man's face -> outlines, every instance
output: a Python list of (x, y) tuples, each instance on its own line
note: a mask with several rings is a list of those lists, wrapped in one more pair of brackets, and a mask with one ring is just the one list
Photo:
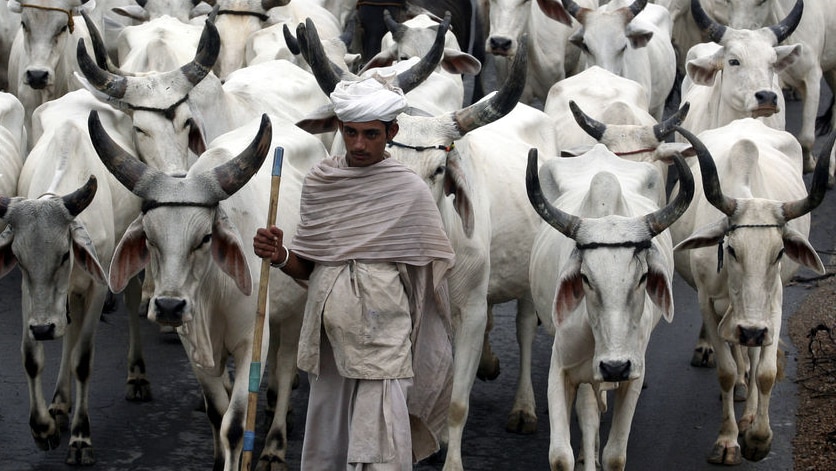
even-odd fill
[(372, 165), (384, 159), (386, 142), (394, 137), (399, 127), (395, 121), (389, 126), (388, 135), (385, 125), (381, 120), (365, 122), (350, 122), (340, 123), (339, 127), (343, 137), (346, 149), (346, 158), (349, 166), (356, 167), (362, 167)]

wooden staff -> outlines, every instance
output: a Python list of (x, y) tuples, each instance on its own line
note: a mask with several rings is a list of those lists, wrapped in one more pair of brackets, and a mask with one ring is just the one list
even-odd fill
[[(252, 358), (249, 375), (249, 393), (244, 438), (243, 455), (241, 465), (241, 471), (250, 471), (255, 439), (255, 428), (256, 414), (261, 375), (261, 355), (263, 331), (269, 283), (270, 266), (271, 258), (263, 258), (262, 262), (259, 286), (258, 301), (252, 348)], [(275, 147), (271, 181), (271, 188), (267, 221), (267, 228), (275, 225), (280, 184), (284, 149), (280, 147)]]

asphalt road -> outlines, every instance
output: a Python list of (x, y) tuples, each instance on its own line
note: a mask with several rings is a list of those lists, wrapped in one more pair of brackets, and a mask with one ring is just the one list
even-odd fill
[[(104, 315), (99, 327), (90, 401), (93, 445), (98, 462), (94, 470), (128, 470), (183, 471), (212, 469), (212, 441), (209, 423), (204, 414), (194, 410), (199, 401), (198, 387), (176, 334), (160, 334), (158, 327), (143, 319), (144, 349), (155, 400), (140, 404), (127, 402), (123, 399), (127, 345), (127, 318), (121, 306), (117, 312)], [(700, 324), (695, 292), (677, 277), (674, 283), (675, 317), (672, 324), (661, 323), (653, 334), (648, 353), (648, 386), (641, 395), (633, 423), (628, 452), (627, 470), (719, 470), (705, 461), (720, 425), (720, 400), (715, 371), (690, 367), (689, 358)], [(539, 424), (535, 435), (523, 436), (506, 433), (503, 428), (513, 400), (516, 377), (517, 348), (514, 333), (513, 304), (505, 304), (496, 309), (496, 326), (492, 336), (494, 349), (501, 358), (503, 372), (496, 381), (474, 384), (463, 450), (465, 467), (474, 470), (548, 469), (548, 419), (546, 401), (546, 385), (551, 339), (541, 330), (535, 344), (534, 378)], [(64, 433), (60, 448), (46, 453), (37, 449), (28, 428), (28, 394), (20, 357), (20, 271), (15, 270), (0, 282), (0, 471), (64, 470), (68, 433)], [(787, 378), (776, 386), (771, 405), (771, 420), (775, 437), (771, 453), (762, 462), (741, 464), (736, 470), (784, 471), (793, 469), (792, 447), (797, 399), (795, 380), (796, 348), (788, 342), (786, 326), (781, 333), (788, 353)], [(833, 249), (836, 230), (836, 202), (830, 191), (821, 207), (812, 212), (812, 245), (821, 252)], [(290, 435), (289, 461), (292, 469), (298, 469), (308, 383), (303, 375), (300, 387), (293, 394), (293, 414), (296, 424)], [(51, 398), (60, 352), (60, 342), (47, 343), (48, 364), (44, 379), (44, 393)], [(788, 318), (807, 294), (807, 285), (797, 284), (785, 288), (784, 317)], [(441, 470), (444, 456), (440, 455), (416, 466), (416, 471)], [(789, 103), (788, 129), (797, 129), (798, 102)], [(604, 416), (603, 435), (608, 431), (609, 414)], [(263, 397), (258, 410), (265, 410)]]

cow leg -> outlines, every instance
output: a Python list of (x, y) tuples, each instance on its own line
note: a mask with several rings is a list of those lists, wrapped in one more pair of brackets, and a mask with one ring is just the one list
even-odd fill
[[(749, 379), (747, 389), (748, 393), (745, 398), (745, 404), (743, 412), (738, 420), (738, 427), (741, 433), (746, 431), (754, 421), (757, 410), (758, 400), (757, 376), (755, 373), (758, 369), (759, 359), (762, 348), (754, 347), (747, 348), (738, 345), (738, 350), (746, 350), (747, 356), (746, 371)], [(735, 400), (738, 401), (737, 394), (737, 387), (736, 385), (735, 396)]]
[[(461, 453), (463, 430), (468, 416), (470, 392), (475, 378), (482, 347), (487, 321), (486, 315), (487, 309), (486, 293), (481, 290), (474, 290), (482, 293), (482, 296), (471, 296), (471, 301), (458, 310), (460, 320), (454, 335), (454, 377), (448, 419), (448, 434), (449, 438), (447, 453), (443, 471), (458, 471), (463, 469)], [(455, 298), (451, 292), (451, 300)]]
[(75, 321), (69, 325), (68, 335), (72, 341), (71, 362), (75, 379), (76, 392), (69, 444), (69, 448), (65, 462), (70, 465), (79, 465), (88, 466), (96, 463), (92, 444), (90, 423), (88, 410), (90, 379), (93, 370), (95, 339), (99, 319), (107, 294), (107, 287), (93, 286), (86, 299), (78, 295), (70, 295), (70, 305), (71, 313), (82, 312), (82, 316), (72, 316)]
[(32, 435), (38, 448), (46, 451), (57, 448), (60, 444), (60, 430), (56, 422), (47, 409), (43, 393), (41, 376), (45, 362), (44, 349), (42, 343), (31, 339), (24, 319), (24, 326), (21, 345), (21, 355), (24, 368), (26, 373), (29, 392), (29, 422)]
[(817, 59), (811, 57), (808, 49), (804, 48), (802, 63), (790, 68), (790, 73), (802, 73), (802, 77), (794, 78), (790, 84), (797, 90), (802, 98), (802, 118), (801, 127), (797, 133), (797, 137), (803, 152), (803, 173), (811, 173), (815, 167), (815, 160), (812, 154), (815, 138), (815, 122), (818, 112), (822, 74)]
[(517, 302), (516, 333), (520, 353), (519, 362), (519, 371), (517, 383), (517, 390), (514, 403), (506, 425), (506, 431), (524, 434), (532, 434), (536, 432), (537, 426), (537, 420), (533, 387), (531, 379), (532, 349), (538, 321), (532, 299), (519, 299)]
[(633, 418), (645, 376), (644, 371), (639, 378), (628, 382), (623, 382), (614, 390), (615, 398), (613, 419), (607, 442), (603, 451), (602, 465), (604, 470), (624, 470), (626, 466), (627, 452), (627, 446)]
[(575, 407), (582, 436), (582, 440), (581, 449), (578, 455), (578, 464), (583, 464), (583, 469), (587, 471), (594, 471), (599, 468), (599, 446), (600, 410), (596, 391), (591, 384), (583, 383), (578, 386), (577, 395), (575, 402)]
[(737, 368), (737, 374), (734, 389), (734, 401), (739, 402), (746, 401), (749, 394), (749, 389), (747, 382), (748, 373), (750, 370), (749, 361), (745, 352), (746, 348), (739, 345), (731, 346)]
[(500, 375), (500, 360), (492, 351), (490, 340), (490, 333), (494, 328), (493, 306), (489, 306), (487, 310), (486, 325), (483, 341), (481, 354), (478, 367), (476, 374), (477, 378), (481, 380), (494, 380)]
[(695, 367), (713, 368), (716, 367), (716, 362), (714, 356), (714, 349), (707, 337), (705, 324), (703, 322), (699, 335), (692, 357), (690, 364)]
[[(128, 315), (129, 337), (129, 346), (127, 358), (128, 370), (126, 384), (125, 399), (131, 401), (146, 402), (152, 399), (150, 382), (146, 376), (146, 368), (142, 349), (140, 327), (140, 313), (139, 308), (141, 301), (141, 293), (142, 287), (138, 277), (134, 277), (129, 282), (124, 293), (125, 304)], [(147, 308), (147, 301), (145, 307)]]
[(287, 461), (287, 438), (289, 427), (289, 421), (290, 399), (294, 381), (297, 374), (296, 363), (302, 315), (293, 315), (281, 321), (280, 325), (275, 327), (271, 324), (271, 338), (278, 337), (278, 342), (276, 354), (268, 354), (270, 359), (277, 360), (271, 376), (276, 378), (276, 386), (275, 407), (267, 437), (256, 467), (256, 471), (284, 471), (288, 470)]
[(571, 408), (577, 392), (577, 385), (573, 384), (557, 358), (557, 354), (553, 348), (549, 372), (547, 397), (548, 397), (550, 430), (549, 461), (551, 471), (574, 471), (575, 462), (571, 446), (570, 433)]
[(778, 331), (775, 335), (776, 341), (768, 346), (760, 347), (760, 356), (756, 371), (752, 370), (752, 375), (756, 376), (756, 382), (758, 398), (757, 405), (757, 411), (754, 422), (744, 433), (741, 441), (743, 457), (751, 461), (759, 461), (766, 457), (770, 452), (773, 435), (769, 419), (769, 408), (772, 389), (774, 386), (777, 374), (777, 367)]
[(213, 471), (224, 471), (225, 462), (223, 441), (221, 437), (224, 416), (229, 408), (230, 400), (230, 396), (227, 390), (223, 376), (227, 374), (226, 368), (223, 368), (220, 376), (214, 376), (203, 370), (193, 366), (193, 370), (202, 388), (206, 412), (208, 418), (212, 429), (214, 446), (213, 447)]

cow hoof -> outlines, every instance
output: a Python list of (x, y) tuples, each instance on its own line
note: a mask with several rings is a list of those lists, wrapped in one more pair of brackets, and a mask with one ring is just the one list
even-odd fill
[(511, 413), (506, 424), (506, 431), (510, 433), (515, 433), (525, 435), (533, 434), (536, 433), (537, 427), (537, 417), (523, 411), (518, 410)]
[(49, 408), (49, 414), (53, 419), (57, 430), (69, 430), (69, 419), (68, 410), (66, 407), (56, 404), (52, 404)]
[(288, 466), (286, 462), (279, 457), (275, 456), (261, 456), (257, 462), (255, 470), (258, 471), (288, 471)]
[(722, 444), (718, 443), (714, 445), (714, 446), (707, 460), (710, 464), (727, 465), (738, 465), (742, 463), (741, 448), (737, 445), (727, 447)]
[(705, 368), (715, 368), (716, 366), (713, 348), (701, 346), (695, 348), (690, 362), (691, 366)]
[(490, 381), (494, 380), (499, 376), (500, 372), (500, 362), (499, 357), (493, 356), (491, 360), (485, 362), (481, 362), (477, 371), (477, 378), (483, 381)]
[(148, 402), (152, 400), (152, 395), (149, 381), (145, 379), (129, 379), (126, 384), (126, 389), (125, 400), (133, 402)]
[(739, 435), (740, 435), (747, 431), (751, 426), (754, 421), (754, 416), (750, 415), (745, 415), (738, 421), (738, 425)]
[(816, 164), (816, 159), (811, 156), (807, 156), (809, 157), (804, 158), (803, 168), (803, 172), (804, 174), (811, 173), (814, 171)]
[(742, 402), (746, 401), (748, 394), (748, 386), (745, 384), (735, 384), (734, 389), (734, 402)]
[(748, 432), (743, 435), (741, 442), (741, 448), (743, 457), (749, 461), (759, 461), (765, 458), (769, 453), (771, 449), (772, 436), (771, 432), (766, 438), (756, 437), (754, 433), (748, 433)]
[(48, 431), (41, 433), (31, 430), (33, 438), (35, 441), (36, 445), (40, 450), (45, 451), (56, 449), (60, 446), (60, 429), (53, 423), (48, 427)]
[(65, 462), (67, 465), (82, 466), (90, 466), (96, 463), (92, 446), (81, 441), (69, 444), (69, 449)]

